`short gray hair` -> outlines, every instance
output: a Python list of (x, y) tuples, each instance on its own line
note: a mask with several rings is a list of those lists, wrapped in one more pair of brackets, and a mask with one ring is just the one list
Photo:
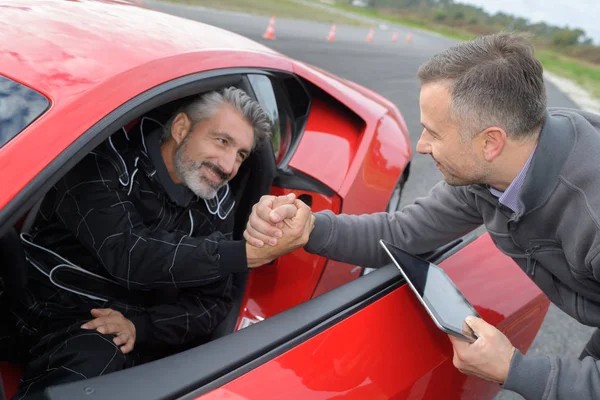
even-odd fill
[(539, 60), (534, 54), (533, 46), (525, 35), (505, 32), (487, 36), (482, 36), (474, 40), (456, 45), (436, 55), (419, 68), (418, 75), (422, 85), (434, 82), (448, 81), (452, 100), (451, 112), (454, 122), (472, 130), (464, 135), (472, 135), (491, 126), (498, 126), (505, 130), (510, 137), (526, 139), (535, 132), (535, 128), (543, 124), (545, 119), (547, 98), (543, 78), (543, 68)]
[(253, 128), (254, 132), (254, 140), (253, 149), (264, 140), (269, 140), (272, 134), (272, 123), (270, 118), (259, 103), (251, 98), (247, 93), (240, 89), (234, 87), (230, 87), (219, 91), (214, 91), (201, 95), (177, 110), (166, 123), (163, 130), (163, 141), (171, 137), (171, 126), (176, 116), (181, 112), (185, 113), (192, 122), (192, 126), (202, 121), (212, 118), (221, 106), (225, 104), (232, 106)]

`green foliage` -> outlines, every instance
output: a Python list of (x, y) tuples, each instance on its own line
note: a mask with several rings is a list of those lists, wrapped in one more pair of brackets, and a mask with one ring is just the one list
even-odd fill
[(436, 32), (458, 40), (469, 40), (481, 35), (502, 31), (515, 31), (526, 32), (532, 36), (539, 57), (545, 69), (559, 75), (575, 81), (592, 93), (596, 98), (600, 99), (600, 46), (594, 44), (592, 39), (588, 38), (583, 30), (554, 26), (543, 22), (531, 23), (526, 19), (499, 12), (493, 15), (487, 14), (482, 8), (456, 3), (452, 0), (375, 0), (388, 2), (385, 9), (370, 8), (369, 10), (346, 6), (342, 9), (368, 15), (372, 17)]
[[(582, 29), (574, 28), (553, 26), (543, 22), (532, 23), (528, 19), (501, 12), (492, 15), (485, 12), (482, 8), (460, 3), (453, 0), (369, 0), (370, 15), (383, 18), (388, 20), (399, 19), (403, 22), (418, 23), (424, 27), (438, 31), (448, 32), (455, 36), (467, 37), (471, 35), (476, 36), (502, 31), (523, 32), (531, 34), (536, 47), (549, 48), (590, 62), (599, 64), (600, 46), (595, 45)], [(363, 13), (368, 10), (348, 6), (353, 0), (338, 0), (338, 4), (343, 3), (347, 9)], [(581, 50), (584, 45), (586, 50)]]
[[(544, 51), (540, 51), (538, 55), (545, 69), (575, 81), (581, 86), (591, 92), (596, 98), (600, 99), (600, 65), (591, 64), (568, 57), (556, 52)], [(600, 60), (600, 51), (598, 55)]]
[(453, 19), (456, 20), (461, 21), (465, 19), (465, 14), (461, 11), (456, 11), (453, 15)]
[(561, 29), (561, 30), (554, 32), (551, 37), (553, 44), (558, 47), (576, 46), (579, 42), (580, 37), (581, 37), (586, 33), (579, 29), (572, 30), (568, 29)]
[(435, 21), (439, 22), (443, 22), (448, 19), (448, 14), (446, 11), (442, 10), (435, 10), (433, 14), (433, 17)]

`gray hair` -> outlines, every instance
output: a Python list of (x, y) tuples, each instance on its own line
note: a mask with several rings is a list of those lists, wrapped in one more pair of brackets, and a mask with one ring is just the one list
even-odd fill
[(546, 94), (543, 78), (543, 68), (539, 60), (534, 54), (533, 46), (524, 34), (500, 33), (492, 35), (483, 36), (471, 41), (458, 44), (433, 57), (419, 69), (418, 75), (422, 85), (433, 82), (448, 81), (452, 100), (451, 110), (452, 120), (470, 130), (463, 135), (473, 135), (491, 126), (497, 126), (505, 130), (510, 137), (526, 139), (536, 132), (535, 128), (543, 124), (546, 113)]
[(253, 127), (254, 133), (254, 140), (253, 149), (264, 140), (269, 140), (272, 133), (272, 123), (270, 118), (259, 103), (246, 94), (243, 90), (234, 87), (230, 87), (222, 90), (209, 92), (200, 96), (182, 107), (176, 112), (171, 117), (164, 126), (162, 139), (165, 140), (171, 137), (171, 126), (176, 116), (181, 112), (185, 113), (192, 122), (192, 126), (202, 121), (212, 118), (218, 110), (223, 104), (227, 104), (231, 106)]

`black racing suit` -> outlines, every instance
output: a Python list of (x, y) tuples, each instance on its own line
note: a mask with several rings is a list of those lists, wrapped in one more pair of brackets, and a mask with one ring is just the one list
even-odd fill
[[(240, 197), (235, 197), (235, 180), (220, 190), (216, 199), (206, 201), (197, 197), (186, 187), (174, 183), (170, 178), (160, 152), (159, 129), (147, 136), (139, 135), (138, 140), (118, 133), (98, 147), (67, 173), (45, 196), (30, 236), (23, 237), (30, 264), (27, 293), (33, 298), (19, 322), (32, 338), (32, 351), (21, 392), (29, 391), (29, 395), (47, 385), (88, 377), (133, 365), (135, 361), (108, 356), (116, 366), (104, 363), (104, 357), (80, 352), (82, 348), (94, 347), (88, 340), (94, 340), (112, 354), (114, 346), (106, 345), (106, 335), (95, 334), (99, 339), (90, 338), (90, 333), (77, 328), (91, 318), (91, 308), (111, 308), (119, 311), (136, 325), (136, 350), (162, 349), (175, 350), (206, 336), (221, 322), (231, 308), (232, 273), (247, 271), (244, 240), (232, 240), (236, 207)], [(68, 354), (56, 365), (60, 351), (68, 351), (69, 345), (79, 357), (97, 358), (99, 363), (90, 368), (80, 358), (75, 365)], [(54, 379), (44, 370), (56, 370)], [(80, 344), (82, 334), (88, 342)]]

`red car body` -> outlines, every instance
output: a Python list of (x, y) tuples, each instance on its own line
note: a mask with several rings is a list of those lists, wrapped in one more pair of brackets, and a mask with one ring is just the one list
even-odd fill
[[(325, 209), (354, 214), (384, 211), (394, 188), (407, 169), (412, 155), (405, 122), (393, 104), (369, 90), (282, 55), (247, 39), (217, 28), (147, 10), (123, 1), (0, 0), (0, 75), (34, 90), (49, 99), (48, 109), (0, 149), (0, 228), (12, 227), (68, 165), (83, 156), (106, 121), (114, 121), (128, 105), (134, 115), (134, 105), (159, 95), (163, 87), (187, 84), (222, 72), (243, 74), (263, 72), (297, 80), (312, 89), (307, 117), (282, 153), (279, 168), (292, 171), (311, 184), (295, 186), (293, 179), (271, 189), (274, 194), (293, 192), (311, 201), (314, 212)], [(178, 397), (208, 399), (310, 399), (333, 398), (358, 399), (401, 398), (490, 398), (499, 386), (461, 375), (452, 365), (452, 349), (444, 333), (438, 330), (391, 265), (359, 279), (363, 268), (327, 260), (298, 250), (250, 273), (234, 330), (238, 331), (184, 353), (150, 364), (81, 383), (95, 390), (100, 398), (155, 398)], [(472, 242), (464, 241), (451, 248), (454, 253), (441, 264), (484, 318), (502, 330), (524, 352), (536, 336), (549, 302), (509, 258), (499, 253), (486, 234)], [(1, 373), (8, 394), (13, 393), (19, 373), (18, 366), (4, 365)], [(79, 385), (71, 383), (48, 393), (57, 398), (77, 397)], [(178, 371), (185, 366), (207, 370), (189, 376)], [(224, 366), (211, 365), (213, 352)], [(133, 383), (135, 373), (145, 381)]]

